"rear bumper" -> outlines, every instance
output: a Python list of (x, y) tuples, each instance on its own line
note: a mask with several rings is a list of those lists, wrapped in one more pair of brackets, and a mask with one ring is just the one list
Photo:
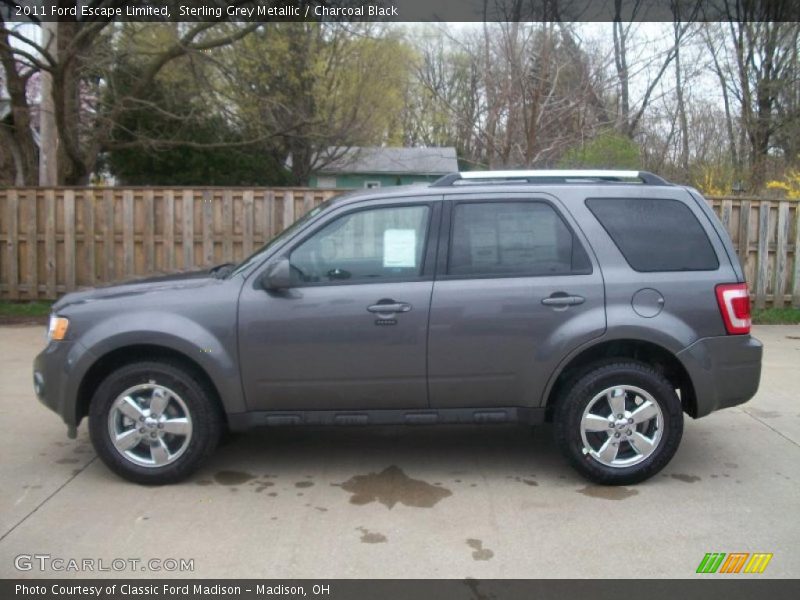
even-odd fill
[(689, 374), (693, 384), (696, 398), (696, 414), (691, 416), (698, 418), (717, 410), (738, 405), (750, 400), (756, 393), (760, 382), (763, 347), (762, 343), (749, 335), (734, 335), (700, 339), (677, 354)]

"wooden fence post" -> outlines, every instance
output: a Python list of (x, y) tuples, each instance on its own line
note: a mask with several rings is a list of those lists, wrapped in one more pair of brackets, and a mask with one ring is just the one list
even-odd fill
[(778, 207), (776, 258), (773, 285), (773, 307), (782, 308), (784, 304), (784, 287), (788, 255), (787, 241), (789, 236), (789, 221), (788, 217), (789, 209), (789, 203), (785, 201), (780, 201)]
[(796, 308), (800, 308), (800, 202), (795, 204), (795, 210), (794, 223), (795, 227), (794, 248), (794, 265), (792, 281), (792, 306)]
[(75, 224), (75, 194), (73, 189), (68, 189), (64, 191), (63, 201), (64, 205), (64, 253), (65, 275), (65, 288), (67, 292), (75, 291), (76, 285), (76, 247)]
[(765, 308), (766, 302), (768, 274), (769, 249), (768, 242), (770, 202), (763, 202), (759, 207), (759, 232), (758, 243), (757, 266), (755, 288), (756, 286), (756, 295), (755, 302), (756, 308), (761, 309)]
[(6, 203), (7, 215), (6, 221), (7, 227), (7, 253), (8, 275), (8, 295), (10, 299), (16, 299), (19, 297), (18, 292), (19, 272), (18, 223), (18, 194), (16, 189), (8, 190)]
[(183, 257), (183, 266), (184, 270), (190, 270), (194, 264), (194, 194), (193, 190), (184, 190), (182, 196), (183, 228), (182, 235)]
[(56, 203), (55, 190), (51, 189), (46, 189), (44, 193), (45, 201), (45, 233), (44, 233), (46, 286), (45, 294), (47, 298), (56, 298), (57, 270), (56, 239)]

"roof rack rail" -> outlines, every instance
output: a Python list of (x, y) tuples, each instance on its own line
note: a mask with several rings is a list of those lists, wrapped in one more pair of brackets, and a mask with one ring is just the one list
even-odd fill
[(432, 183), (430, 187), (447, 187), (456, 185), (491, 183), (633, 183), (662, 186), (671, 185), (668, 181), (652, 173), (644, 171), (610, 170), (501, 170), (497, 171), (471, 171), (452, 173), (444, 176)]

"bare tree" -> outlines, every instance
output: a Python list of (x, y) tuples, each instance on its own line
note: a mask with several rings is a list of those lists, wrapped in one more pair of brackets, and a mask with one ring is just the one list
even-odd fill
[[(111, 47), (115, 28), (110, 18), (102, 17), (80, 20), (74, 17), (66, 17), (58, 22), (58, 46), (56, 54), (20, 34), (5, 22), (0, 19), (0, 58), (5, 70), (14, 119), (13, 135), (21, 155), (21, 178), (27, 182), (34, 181), (32, 166), (36, 161), (35, 143), (32, 147), (25, 131), (30, 131), (31, 108), (24, 95), (25, 78), (38, 71), (47, 71), (52, 77), (53, 108), (60, 141), (59, 182), (70, 184), (85, 183), (95, 167), (98, 157), (109, 145), (114, 125), (130, 100), (145, 92), (165, 66), (186, 55), (204, 52), (239, 41), (262, 24), (256, 23), (235, 26), (211, 23), (197, 23), (184, 26), (180, 36), (172, 43), (149, 56), (136, 85), (131, 89), (128, 97), (118, 98), (111, 104), (102, 105), (98, 99), (107, 76), (102, 67), (113, 68)], [(123, 0), (105, 0), (94, 2), (98, 7), (111, 8), (124, 5)], [(20, 43), (12, 44), (10, 38), (16, 38)]]

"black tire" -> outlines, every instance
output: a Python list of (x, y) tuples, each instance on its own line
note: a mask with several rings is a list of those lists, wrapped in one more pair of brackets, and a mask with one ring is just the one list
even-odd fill
[[(213, 391), (208, 389), (194, 372), (177, 362), (169, 361), (145, 361), (128, 364), (114, 371), (106, 377), (98, 387), (91, 401), (89, 416), (90, 437), (96, 452), (103, 462), (114, 472), (124, 478), (136, 483), (152, 485), (175, 483), (188, 477), (216, 449), (223, 427), (223, 418)], [(114, 446), (109, 424), (109, 414), (115, 401), (121, 393), (135, 386), (154, 383), (163, 386), (176, 393), (184, 404), (191, 419), (191, 434), (180, 455), (171, 462), (162, 466), (143, 466), (127, 458)]]
[[(561, 451), (579, 473), (591, 481), (603, 485), (626, 485), (638, 483), (651, 477), (667, 465), (677, 450), (683, 433), (683, 413), (681, 403), (670, 383), (659, 373), (645, 364), (633, 361), (623, 361), (600, 365), (583, 372), (565, 389), (557, 403), (554, 416), (556, 441)], [(591, 453), (587, 453), (581, 431), (581, 423), (585, 409), (596, 395), (615, 386), (634, 386), (648, 393), (659, 407), (662, 415), (659, 440), (651, 454), (636, 464), (629, 466), (612, 466), (604, 464)], [(629, 453), (633, 453), (633, 447), (622, 444)]]

